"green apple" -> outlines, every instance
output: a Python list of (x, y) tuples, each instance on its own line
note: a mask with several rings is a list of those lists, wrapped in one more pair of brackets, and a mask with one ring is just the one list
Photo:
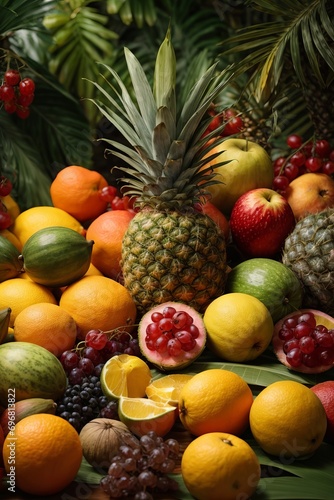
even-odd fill
[(302, 304), (303, 292), (302, 285), (293, 271), (280, 262), (273, 259), (263, 258), (253, 258), (244, 261), (237, 265), (229, 272), (225, 289), (225, 293), (237, 292), (252, 295), (264, 303), (270, 312), (274, 323), (290, 313), (299, 309)]
[(206, 168), (217, 163), (229, 161), (226, 164), (219, 166), (214, 170), (217, 174), (215, 179), (221, 182), (207, 187), (212, 197), (210, 201), (226, 215), (230, 214), (234, 204), (239, 197), (246, 192), (256, 188), (271, 188), (274, 176), (272, 161), (270, 157), (264, 148), (258, 144), (254, 142), (236, 138), (232, 138), (224, 141), (210, 151), (207, 155), (208, 156), (221, 151), (220, 155), (202, 167)]

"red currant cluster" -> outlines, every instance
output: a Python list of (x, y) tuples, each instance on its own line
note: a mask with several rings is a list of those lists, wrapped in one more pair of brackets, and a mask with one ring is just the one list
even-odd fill
[(217, 114), (213, 106), (209, 111), (209, 115), (213, 117), (206, 130), (204, 136), (215, 130), (219, 127), (225, 123), (225, 126), (219, 134), (220, 136), (225, 137), (233, 135), (239, 133), (244, 127), (244, 123), (241, 117), (237, 113), (234, 109), (230, 108), (222, 112)]
[(127, 210), (131, 212), (135, 212), (134, 205), (134, 198), (130, 198), (129, 196), (118, 196), (118, 192), (116, 187), (110, 185), (105, 187), (101, 189), (100, 195), (101, 199), (109, 203), (110, 210)]
[(323, 173), (330, 176), (334, 174), (334, 150), (328, 141), (323, 139), (310, 140), (304, 143), (302, 137), (297, 134), (292, 134), (287, 137), (286, 142), (291, 151), (285, 156), (281, 156), (276, 159), (273, 164), (274, 174), (273, 188), (280, 192), (284, 192), (287, 188), (290, 182), (299, 176), (306, 173), (315, 172)]
[[(3, 230), (8, 228), (12, 223), (11, 217), (5, 205), (1, 199), (0, 201), (0, 230)], [(11, 193), (12, 189), (12, 184), (10, 180), (4, 176), (0, 174), (0, 197), (4, 197), (9, 195)]]
[(27, 77), (22, 79), (18, 70), (12, 69), (8, 69), (4, 75), (4, 81), (0, 88), (0, 101), (3, 101), (5, 111), (10, 114), (16, 113), (16, 115), (22, 119), (28, 118), (30, 111), (29, 105), (30, 106), (34, 99), (35, 83), (31, 78)]

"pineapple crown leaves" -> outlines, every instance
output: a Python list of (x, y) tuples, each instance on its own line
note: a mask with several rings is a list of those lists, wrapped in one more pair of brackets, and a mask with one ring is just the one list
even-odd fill
[[(209, 151), (204, 146), (210, 136), (202, 137), (210, 119), (206, 117), (206, 113), (213, 101), (226, 85), (231, 77), (227, 69), (216, 75), (216, 63), (208, 68), (193, 86), (184, 105), (176, 100), (176, 59), (170, 36), (170, 28), (158, 51), (154, 73), (153, 90), (142, 67), (130, 49), (124, 48), (125, 57), (132, 84), (134, 98), (130, 93), (117, 73), (104, 63), (103, 65), (116, 81), (117, 86), (107, 81), (111, 92), (104, 90), (97, 82), (92, 82), (104, 98), (106, 102), (90, 99), (104, 116), (119, 130), (128, 145), (108, 139), (102, 139), (114, 149), (107, 150), (124, 161), (128, 166), (116, 168), (123, 170), (124, 175), (121, 179), (125, 184), (127, 194), (135, 196), (140, 203), (156, 204), (161, 201), (190, 204), (206, 195), (206, 186), (220, 182), (213, 170), (221, 164), (205, 169), (204, 165), (221, 153), (214, 153), (204, 160), (204, 155)], [(217, 145), (222, 139), (213, 139), (210, 149)]]

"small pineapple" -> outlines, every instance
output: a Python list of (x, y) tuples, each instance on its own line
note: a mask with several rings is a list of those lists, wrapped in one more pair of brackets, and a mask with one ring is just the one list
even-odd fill
[(309, 308), (318, 309), (334, 317), (334, 208), (315, 214), (311, 214), (306, 216), (297, 223), (294, 230), (285, 241), (284, 250), (282, 260), (284, 264), (293, 270), (303, 285), (305, 294), (303, 306)]
[(113, 147), (112, 152), (128, 164), (124, 167), (117, 167), (123, 171), (122, 181), (127, 194), (136, 198), (136, 204), (140, 209), (131, 222), (125, 235), (122, 247), (122, 269), (124, 284), (131, 294), (140, 314), (159, 304), (169, 301), (175, 301), (187, 303), (199, 311), (204, 311), (209, 302), (224, 292), (227, 271), (225, 239), (217, 225), (206, 215), (193, 206), (205, 200), (207, 185), (218, 182), (212, 169), (201, 168), (209, 159), (202, 160), (209, 148), (204, 145), (210, 137), (201, 138), (208, 122), (206, 113), (211, 103), (229, 79), (222, 74), (217, 75), (215, 65), (207, 69), (194, 86), (183, 106), (176, 100), (176, 62), (169, 29), (157, 55), (152, 89), (141, 65), (129, 50), (125, 48), (125, 55), (132, 83), (135, 98), (132, 97), (114, 70), (108, 68), (119, 85), (120, 94), (113, 87), (115, 98), (100, 89), (110, 103), (110, 108), (94, 101), (104, 115), (122, 134), (131, 147), (111, 140), (105, 140)]

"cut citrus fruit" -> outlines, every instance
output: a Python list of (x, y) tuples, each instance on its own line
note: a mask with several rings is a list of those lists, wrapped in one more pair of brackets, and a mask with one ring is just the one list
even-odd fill
[(174, 406), (178, 405), (180, 391), (186, 382), (187, 382), (191, 379), (193, 375), (187, 374), (169, 374), (153, 381), (147, 386), (146, 390), (146, 394), (148, 398), (156, 402), (160, 402), (165, 404), (169, 404)]
[(146, 387), (150, 384), (152, 376), (148, 365), (140, 358), (134, 355), (122, 354), (114, 356), (107, 361), (104, 366), (101, 373), (100, 379), (103, 392), (109, 399), (119, 399), (122, 395), (131, 398), (137, 398), (144, 397)]
[(118, 412), (120, 420), (128, 427), (133, 434), (140, 436), (147, 434), (150, 431), (154, 431), (158, 436), (163, 437), (172, 429), (177, 417), (177, 410), (175, 406), (153, 401), (146, 398), (142, 398), (120, 397), (118, 405)]

